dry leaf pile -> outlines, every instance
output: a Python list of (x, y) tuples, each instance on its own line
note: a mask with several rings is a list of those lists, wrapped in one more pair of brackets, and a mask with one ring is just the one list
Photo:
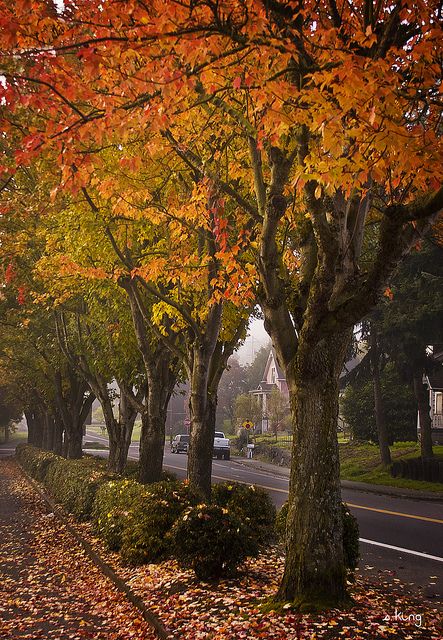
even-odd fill
[(2, 460), (0, 464), (0, 530), (1, 552), (0, 575), (0, 638), (9, 640), (15, 638), (34, 640), (41, 638), (45, 640), (152, 640), (156, 637), (139, 613), (87, 557), (81, 547), (58, 519), (48, 512), (42, 500), (32, 489), (13, 462)]

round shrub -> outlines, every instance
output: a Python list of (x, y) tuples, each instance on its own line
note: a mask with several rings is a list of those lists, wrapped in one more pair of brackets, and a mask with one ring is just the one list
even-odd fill
[(227, 509), (241, 521), (245, 532), (245, 541), (249, 546), (248, 555), (257, 555), (259, 548), (272, 542), (275, 538), (275, 529), (276, 509), (268, 493), (263, 489), (256, 486), (237, 483), (222, 483), (214, 486), (212, 490), (212, 500), (214, 504)]
[(123, 532), (132, 516), (131, 510), (136, 502), (140, 500), (142, 496), (146, 495), (147, 488), (134, 480), (126, 479), (125, 480), (111, 481), (101, 485), (98, 489), (94, 501), (92, 515), (96, 532), (104, 541), (109, 549), (117, 551), (121, 548)]
[(247, 543), (245, 546), (245, 532), (242, 524), (235, 514), (217, 505), (198, 504), (198, 506), (189, 508), (177, 521), (172, 530), (175, 556), (183, 566), (192, 568), (199, 579), (204, 580), (216, 580), (223, 576), (228, 576), (233, 574), (238, 566), (248, 555)]
[(121, 556), (127, 562), (133, 564), (140, 564), (159, 561), (171, 555), (172, 551), (171, 530), (175, 522), (189, 506), (197, 503), (197, 499), (186, 484), (176, 482), (165, 481), (145, 486), (145, 493), (140, 493), (131, 506), (122, 535)]
[[(342, 503), (341, 508), (343, 527), (343, 546), (345, 566), (353, 571), (357, 566), (359, 558), (359, 532), (358, 521), (350, 512), (346, 505)], [(286, 524), (288, 513), (288, 502), (286, 501), (282, 506), (277, 515), (276, 522), (276, 528), (279, 540), (284, 541), (286, 530)]]

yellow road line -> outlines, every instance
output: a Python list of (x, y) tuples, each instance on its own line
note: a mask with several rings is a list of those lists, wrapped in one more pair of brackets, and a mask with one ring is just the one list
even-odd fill
[[(431, 522), (439, 524), (443, 524), (443, 520), (424, 516), (421, 516), (388, 510), (365, 506), (347, 502), (346, 504), (350, 507), (384, 514)], [(260, 487), (269, 491), (288, 494), (288, 490), (259, 484)], [(238, 481), (231, 478), (216, 475), (212, 475), (213, 478), (233, 482)], [(166, 465), (170, 468), (183, 471), (183, 468), (170, 465)], [(243, 484), (249, 484), (244, 482), (243, 482)]]
[(359, 505), (347, 502), (346, 504), (350, 507), (376, 512), (389, 515), (393, 515), (407, 518), (443, 524), (443, 520), (440, 519), (421, 516), (399, 512), (364, 506)]

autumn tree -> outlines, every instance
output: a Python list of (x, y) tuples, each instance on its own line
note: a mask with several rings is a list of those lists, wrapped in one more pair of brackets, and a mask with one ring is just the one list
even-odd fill
[[(56, 149), (64, 187), (78, 190), (88, 185), (97, 166), (84, 139), (107, 145), (106, 130), (123, 139), (148, 127), (158, 138), (146, 142), (144, 154), (163, 147), (172, 150), (225, 204), (233, 224), (248, 230), (258, 275), (250, 272), (251, 282), (260, 281), (258, 297), (277, 356), (288, 381), (294, 434), (284, 575), (278, 597), (305, 606), (339, 602), (346, 596), (336, 424), (338, 412), (338, 384), (353, 326), (372, 309), (395, 267), (442, 209), (440, 130), (441, 35), (437, 27), (439, 4), (433, 0), (416, 5), (358, 0), (350, 4), (258, 0), (213, 2), (127, 2), (124, 16), (119, 1), (105, 3), (67, 4), (63, 16), (56, 16), (43, 1), (30, 12), (21, 4), (17, 16), (5, 2), (1, 33), (6, 46), (2, 99), (5, 105), (26, 104), (30, 112), (49, 115), (36, 130), (23, 129), (23, 145), (15, 154), (17, 164), (49, 147)], [(207, 314), (218, 314), (217, 301)]]

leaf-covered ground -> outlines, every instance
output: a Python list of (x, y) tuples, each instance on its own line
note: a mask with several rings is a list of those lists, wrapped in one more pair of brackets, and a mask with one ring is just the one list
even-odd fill
[(0, 460), (0, 639), (87, 640), (152, 640), (156, 637), (142, 618), (140, 614), (87, 557), (81, 547), (58, 519), (48, 512), (41, 499), (24, 479), (15, 463), (8, 460)]
[[(214, 584), (199, 583), (190, 571), (180, 569), (175, 561), (140, 567), (123, 567), (117, 554), (105, 551), (100, 541), (95, 538), (88, 523), (76, 527), (101, 555), (146, 603), (176, 637), (185, 640), (296, 640), (300, 638), (330, 640), (341, 638), (406, 640), (418, 638), (438, 640), (443, 637), (440, 612), (425, 601), (402, 595), (402, 586), (395, 592), (383, 581), (374, 586), (361, 578), (350, 588), (355, 604), (346, 611), (333, 611), (323, 615), (299, 615), (287, 607), (282, 613), (273, 612), (263, 613), (261, 606), (275, 591), (281, 575), (283, 560), (277, 549), (245, 564), (237, 578)], [(7, 580), (3, 586), (7, 593), (1, 593), (2, 607), (6, 598), (9, 630), (1, 638), (17, 637), (40, 638), (151, 638), (150, 633), (131, 606), (113, 591), (106, 579), (101, 577), (57, 520), (46, 514), (40, 500), (22, 480), (15, 470), (15, 490), (32, 526), (35, 543), (28, 548), (36, 557), (30, 577), (25, 569), (12, 582)], [(39, 634), (33, 633), (32, 620), (42, 618), (46, 612), (50, 611), (54, 620), (72, 621), (71, 630), (58, 636), (54, 626), (50, 634), (40, 622)], [(13, 635), (12, 630), (24, 611), (27, 635)], [(23, 550), (16, 555), (19, 563), (27, 563)], [(10, 557), (17, 545), (13, 538), (8, 544)], [(10, 535), (18, 529), (16, 521), (8, 529)], [(25, 591), (16, 588), (18, 580), (24, 583)], [(45, 578), (50, 575), (50, 588)]]

